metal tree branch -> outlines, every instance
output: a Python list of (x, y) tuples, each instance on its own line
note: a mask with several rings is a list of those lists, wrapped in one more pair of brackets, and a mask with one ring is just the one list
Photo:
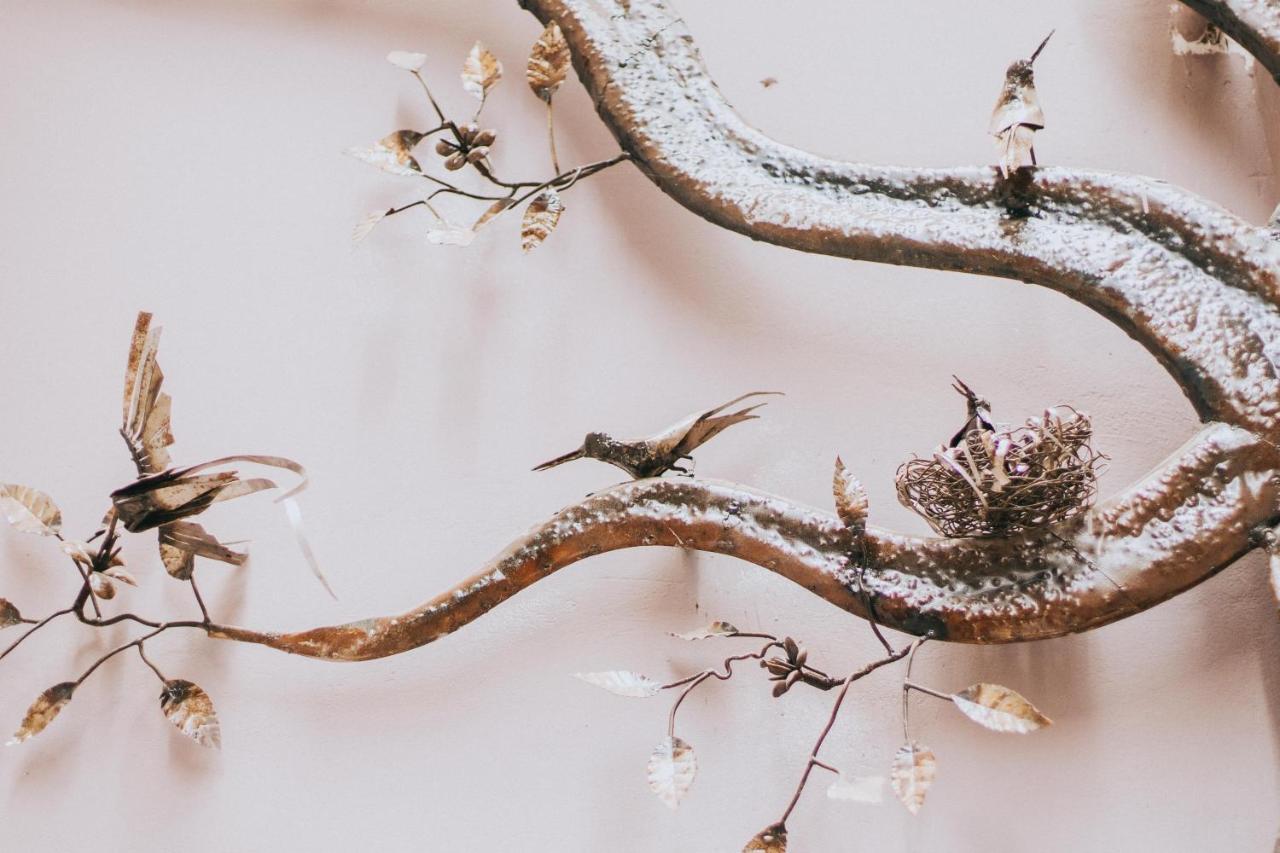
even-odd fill
[[(1280, 244), (1260, 229), (1178, 188), (1142, 177), (1054, 168), (1022, 169), (1005, 181), (994, 168), (920, 169), (832, 161), (780, 144), (748, 126), (720, 95), (676, 13), (663, 1), (524, 0), (523, 6), (564, 30), (579, 75), (607, 125), (644, 174), (682, 205), (715, 224), (789, 248), (851, 258), (1019, 279), (1056, 289), (1115, 322), (1163, 362), (1206, 424), (1201, 432), (1150, 476), (1081, 517), (1045, 530), (996, 539), (921, 539), (870, 529), (864, 539), (866, 596), (849, 561), (849, 534), (835, 517), (739, 486), (694, 480), (640, 480), (599, 492), (535, 528), (465, 582), (406, 614), (284, 635), (218, 626), (210, 634), (330, 660), (364, 660), (402, 652), (449, 634), (559, 568), (606, 551), (656, 544), (732, 555), (777, 572), (843, 609), (893, 627), (953, 641), (993, 643), (1037, 639), (1090, 629), (1143, 610), (1201, 582), (1258, 544), (1260, 531), (1277, 522), (1280, 392)], [(1277, 58), (1275, 4), (1237, 2), (1193, 3), (1264, 60)], [(1259, 39), (1241, 36), (1245, 24)]]
[(1185, 4), (1213, 23), (1255, 57), (1280, 84), (1280, 3), (1275, 0), (1181, 0)]

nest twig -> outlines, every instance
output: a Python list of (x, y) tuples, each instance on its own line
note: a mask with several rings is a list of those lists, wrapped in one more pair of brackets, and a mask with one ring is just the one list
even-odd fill
[(938, 449), (931, 458), (914, 458), (901, 465), (895, 477), (900, 502), (924, 516), (937, 533), (951, 537), (1003, 536), (1025, 529), (1042, 527), (1076, 515), (1088, 507), (1096, 497), (1096, 478), (1102, 456), (1091, 448), (1091, 424), (1088, 417), (1067, 406), (1059, 406), (1017, 427), (972, 428), (952, 447)]

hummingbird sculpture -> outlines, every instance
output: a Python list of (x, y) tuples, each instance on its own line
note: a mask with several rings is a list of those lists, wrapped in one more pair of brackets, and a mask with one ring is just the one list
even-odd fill
[(968, 410), (968, 418), (963, 426), (951, 439), (948, 446), (953, 448), (958, 446), (964, 441), (968, 433), (976, 429), (981, 429), (989, 432), (996, 429), (988, 417), (990, 413), (990, 404), (984, 399), (980, 397), (962, 381), (957, 377), (953, 376), (954, 383), (953, 388), (959, 393), (966, 398)]
[(682, 459), (692, 460), (691, 452), (734, 424), (759, 417), (752, 412), (766, 403), (761, 402), (726, 414), (719, 414), (732, 406), (751, 397), (783, 393), (758, 391), (745, 394), (714, 408), (690, 416), (650, 437), (628, 440), (616, 439), (606, 433), (592, 432), (587, 434), (580, 448), (536, 466), (535, 471), (545, 470), (576, 459), (591, 458), (616, 466), (637, 479), (660, 476), (671, 469), (684, 474), (692, 473), (678, 464)]
[(992, 114), (989, 131), (996, 139), (1000, 156), (999, 165), (1002, 176), (1007, 178), (1011, 172), (1023, 166), (1036, 164), (1034, 145), (1034, 133), (1046, 125), (1034, 82), (1033, 63), (1053, 35), (1052, 30), (1028, 59), (1015, 61), (1007, 69), (1004, 85)]

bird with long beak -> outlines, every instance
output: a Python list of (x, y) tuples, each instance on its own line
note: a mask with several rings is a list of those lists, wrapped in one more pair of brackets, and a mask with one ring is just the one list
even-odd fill
[(984, 399), (980, 397), (962, 381), (953, 375), (953, 389), (966, 398), (968, 417), (965, 423), (957, 433), (951, 439), (948, 446), (953, 448), (958, 446), (965, 441), (968, 433), (976, 429), (981, 429), (989, 432), (996, 429), (989, 419), (990, 411), (990, 404)]
[(752, 413), (766, 403), (762, 402), (732, 412), (721, 414), (726, 409), (752, 397), (783, 393), (758, 391), (745, 394), (716, 407), (690, 416), (650, 437), (630, 440), (616, 439), (606, 433), (592, 432), (587, 434), (580, 448), (536, 466), (533, 471), (545, 470), (579, 458), (592, 458), (618, 467), (637, 479), (661, 476), (665, 471), (674, 470), (687, 475), (691, 472), (677, 464), (686, 459), (692, 461), (692, 452), (730, 426), (759, 416)]
[(1045, 126), (1045, 120), (1034, 82), (1033, 63), (1053, 35), (1052, 30), (1028, 59), (1016, 61), (1008, 67), (1003, 87), (992, 114), (989, 131), (995, 137), (1000, 158), (998, 166), (1003, 177), (1007, 178), (1013, 171), (1023, 166), (1036, 165), (1034, 146), (1034, 133)]

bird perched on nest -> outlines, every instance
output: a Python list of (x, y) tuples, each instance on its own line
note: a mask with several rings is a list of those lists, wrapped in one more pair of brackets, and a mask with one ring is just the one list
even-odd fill
[(739, 402), (755, 396), (779, 394), (783, 392), (750, 392), (711, 409), (690, 416), (650, 437), (630, 440), (616, 439), (606, 433), (592, 432), (587, 434), (580, 448), (536, 466), (533, 471), (545, 470), (579, 458), (592, 458), (618, 467), (637, 479), (660, 476), (669, 469), (686, 474), (691, 472), (677, 464), (683, 459), (692, 460), (691, 452), (730, 426), (757, 417), (753, 412), (765, 403), (759, 403), (725, 414), (719, 414)]
[(965, 423), (961, 428), (951, 439), (948, 446), (953, 448), (959, 446), (963, 442), (970, 431), (980, 428), (989, 432), (996, 429), (989, 419), (990, 411), (990, 404), (984, 399), (979, 397), (961, 380), (953, 375), (953, 389), (966, 398), (968, 413), (968, 417)]
[(1005, 179), (1015, 170), (1023, 166), (1036, 165), (1034, 146), (1034, 133), (1045, 126), (1045, 120), (1034, 82), (1033, 63), (1053, 35), (1052, 30), (1029, 59), (1016, 61), (1008, 67), (1003, 88), (992, 113), (989, 131), (996, 139), (1000, 156), (999, 168)]

